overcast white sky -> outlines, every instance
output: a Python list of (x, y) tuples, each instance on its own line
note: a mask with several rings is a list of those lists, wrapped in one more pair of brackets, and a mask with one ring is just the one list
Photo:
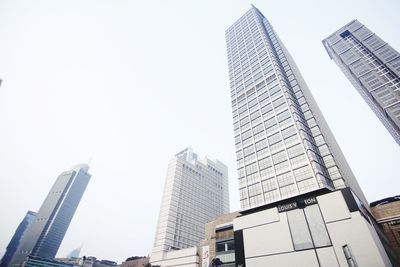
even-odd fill
[[(0, 4), (0, 79), (4, 79), (0, 91), (0, 215), (0, 255), (2, 255), (18, 224), (28, 210), (38, 210), (57, 176), (75, 164), (91, 161), (92, 178), (57, 255), (62, 256), (84, 243), (82, 255), (91, 255), (120, 262), (131, 255), (148, 255), (152, 246), (168, 161), (174, 154), (187, 146), (192, 146), (200, 155), (218, 159), (228, 165), (230, 177), (231, 211), (239, 208), (224, 30), (250, 8), (250, 2), (236, 0), (170, 1), (96, 0), (42, 1), (2, 0)], [(321, 40), (354, 18), (358, 19), (396, 49), (400, 50), (399, 17), (400, 2), (396, 0), (374, 1), (356, 0), (326, 1), (258, 1), (252, 1), (270, 21), (295, 60), (310, 88), (369, 201), (399, 194), (399, 174), (400, 148), (324, 50)]]

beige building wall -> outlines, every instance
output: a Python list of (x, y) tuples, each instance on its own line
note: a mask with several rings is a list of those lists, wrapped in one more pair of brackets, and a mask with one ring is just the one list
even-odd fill
[[(220, 239), (224, 239), (233, 238), (234, 233), (233, 229), (228, 229), (224, 231), (217, 231), (218, 227), (223, 228), (224, 226), (233, 225), (233, 220), (241, 214), (238, 211), (222, 215), (216, 218), (210, 222), (205, 225), (205, 239), (200, 242), (199, 250), (200, 260), (200, 266), (203, 267), (204, 257), (208, 258), (209, 263), (212, 259), (216, 258), (216, 241)], [(209, 255), (203, 255), (202, 247), (209, 246)]]
[(144, 258), (140, 258), (132, 260), (122, 262), (120, 266), (123, 267), (142, 267), (149, 263), (149, 257), (142, 257)]
[(400, 263), (400, 198), (398, 200), (391, 202), (379, 204), (375, 206), (371, 206), (371, 210), (374, 217), (383, 230), (389, 244), (393, 250), (397, 257), (397, 259)]
[(182, 249), (173, 251), (153, 253), (151, 257), (151, 265), (159, 265), (162, 267), (198, 267), (199, 261), (198, 251), (197, 247), (189, 247), (191, 248)]

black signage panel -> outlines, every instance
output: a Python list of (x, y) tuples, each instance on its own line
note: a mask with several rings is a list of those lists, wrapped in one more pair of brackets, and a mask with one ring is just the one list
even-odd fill
[(316, 204), (318, 203), (316, 197), (307, 197), (309, 198), (300, 199), (296, 201), (290, 202), (282, 205), (278, 205), (278, 212), (283, 212), (299, 208), (303, 208), (310, 205)]
[(302, 203), (306, 206), (316, 204), (318, 203), (316, 198), (314, 197), (309, 197), (311, 198), (306, 198), (301, 200)]
[(238, 267), (246, 267), (245, 262), (244, 239), (243, 241), (243, 231), (241, 230), (236, 230), (238, 231), (234, 231), (234, 235), (235, 251), (235, 266)]
[(288, 203), (283, 205), (279, 205), (278, 208), (278, 212), (282, 212), (292, 210), (297, 208), (298, 206), (297, 207), (297, 202), (290, 202), (292, 203)]

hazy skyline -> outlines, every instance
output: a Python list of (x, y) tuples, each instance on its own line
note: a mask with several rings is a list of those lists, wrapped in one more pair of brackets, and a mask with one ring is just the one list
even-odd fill
[[(3, 218), (0, 230), (0, 256), (27, 210), (37, 211), (60, 172), (80, 163), (87, 163), (91, 158), (90, 169), (92, 177), (58, 253), (62, 257), (83, 243), (81, 254), (120, 262), (130, 256), (150, 254), (154, 238), (168, 161), (177, 153), (189, 145), (202, 156), (223, 161), (229, 168), (231, 211), (239, 209), (239, 203), (225, 40), (225, 30), (250, 7), (250, 1), (113, 1), (109, 0), (69, 1), (18, 1), (5, 0), (0, 2), (0, 78), (3, 82), (0, 88), (0, 148), (0, 212)], [(333, 61), (328, 56), (320, 41), (353, 19), (359, 20), (394, 48), (400, 51), (400, 39), (397, 28), (400, 22), (398, 1), (309, 1), (297, 2), (281, 1), (255, 1), (251, 2), (266, 16), (293, 57), (319, 106), (368, 200), (372, 201), (399, 194), (398, 188), (400, 148)]]

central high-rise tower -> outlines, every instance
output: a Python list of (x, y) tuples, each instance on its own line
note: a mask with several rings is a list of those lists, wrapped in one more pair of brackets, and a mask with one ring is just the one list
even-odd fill
[(254, 6), (226, 31), (227, 48), (237, 161), (241, 209), (245, 210), (323, 188), (332, 190), (348, 187), (366, 204), (368, 204), (357, 182), (320, 111), (293, 60), (274, 31), (267, 19)]

